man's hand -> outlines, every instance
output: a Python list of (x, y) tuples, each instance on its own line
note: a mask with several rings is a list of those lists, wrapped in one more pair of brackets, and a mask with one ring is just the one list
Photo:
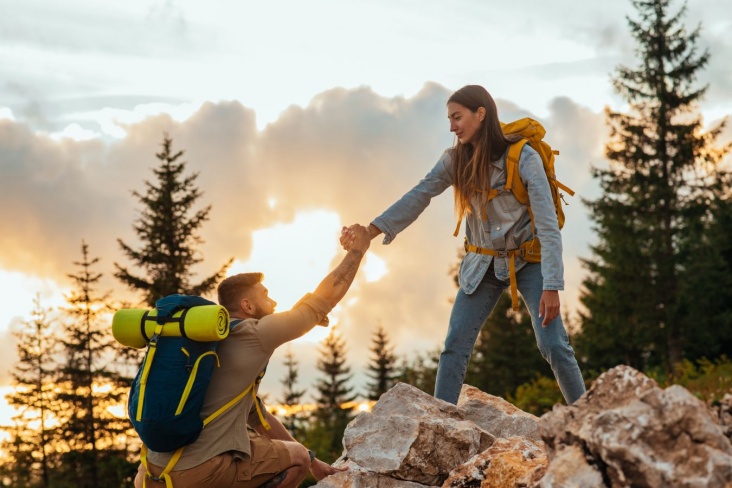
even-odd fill
[(346, 251), (349, 251), (353, 250), (365, 253), (369, 247), (372, 234), (370, 227), (368, 228), (358, 224), (354, 224), (349, 227), (343, 227), (341, 234), (340, 241), (341, 244)]
[(312, 462), (310, 467), (310, 471), (315, 478), (319, 481), (326, 477), (339, 472), (345, 471), (349, 468), (345, 467), (341, 467), (337, 468), (330, 465), (316, 458)]
[(557, 290), (544, 290), (541, 296), (539, 307), (539, 318), (544, 317), (542, 323), (542, 327), (546, 327), (551, 321), (559, 315), (560, 309), (560, 305), (559, 294)]
[[(351, 249), (351, 244), (355, 239), (354, 233), (356, 228), (364, 227), (358, 224), (354, 224), (354, 225), (347, 227), (344, 226), (341, 233), (340, 242), (346, 252)], [(375, 237), (382, 233), (382, 232), (379, 228), (372, 224), (370, 224), (367, 228), (368, 239), (371, 240)]]

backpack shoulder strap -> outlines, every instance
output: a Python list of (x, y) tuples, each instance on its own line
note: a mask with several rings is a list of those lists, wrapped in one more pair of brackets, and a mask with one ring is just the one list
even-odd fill
[(519, 175), (519, 163), (521, 153), (525, 145), (529, 142), (528, 139), (524, 138), (513, 144), (509, 147), (506, 158), (506, 182), (505, 189), (512, 192), (517, 199), (524, 205), (529, 205), (528, 193)]

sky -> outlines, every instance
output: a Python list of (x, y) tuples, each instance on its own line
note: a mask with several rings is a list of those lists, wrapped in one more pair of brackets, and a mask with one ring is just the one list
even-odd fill
[[(210, 275), (230, 258), (236, 259), (231, 272), (262, 271), (271, 294), (285, 310), (313, 288), (345, 255), (336, 242), (341, 226), (356, 222), (367, 224), (419, 181), (452, 143), (444, 104), (451, 93), (465, 84), (482, 84), (495, 96), (502, 121), (531, 115), (546, 125), (549, 142), (561, 152), (556, 162), (559, 179), (577, 192), (566, 207), (567, 221), (563, 231), (566, 286), (562, 296), (565, 312), (576, 315), (584, 272), (580, 259), (589, 257), (593, 226), (582, 200), (601, 196), (590, 168), (604, 166), (603, 146), (608, 136), (603, 110), (628, 108), (612, 88), (611, 77), (618, 65), (638, 66), (625, 16), (635, 16), (630, 2), (435, 0), (198, 1), (156, 0), (113, 2), (30, 0), (0, 0), (0, 388), (11, 383), (9, 372), (16, 359), (14, 332), (29, 318), (35, 295), (46, 308), (63, 304), (84, 240), (104, 275), (100, 287), (120, 300), (134, 297), (112, 277), (115, 262), (130, 267), (116, 240), (138, 244), (132, 226), (141, 209), (131, 191), (145, 191), (165, 132), (173, 138), (173, 150), (183, 150), (189, 173), (197, 172), (202, 205), (212, 205), (210, 220), (201, 228), (203, 262), (193, 270), (199, 278)], [(455, 288), (451, 275), (462, 239), (455, 238), (451, 191), (436, 198), (420, 218), (387, 247), (375, 239), (350, 292), (333, 313), (331, 322), (347, 343), (354, 388), (363, 393), (371, 338), (378, 325), (385, 327), (399, 355), (408, 357), (437, 348), (444, 338)], [(712, 59), (697, 81), (710, 87), (699, 109), (708, 128), (732, 113), (732, 66), (726, 61), (732, 48), (732, 14), (725, 0), (691, 0), (684, 21), (689, 30), (702, 25), (699, 48), (709, 50)], [(300, 363), (301, 386), (309, 387), (317, 374), (318, 343), (328, 331), (321, 328), (276, 353), (262, 387), (279, 399), (283, 353), (292, 351)], [(721, 140), (732, 139), (729, 127)]]

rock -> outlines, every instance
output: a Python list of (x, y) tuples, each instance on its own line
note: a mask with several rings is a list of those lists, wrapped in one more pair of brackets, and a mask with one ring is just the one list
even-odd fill
[(472, 421), (497, 438), (521, 437), (536, 441), (541, 441), (538, 425), (539, 418), (523, 411), (501, 398), (485, 393), (474, 387), (467, 385), (463, 385), (457, 406), (467, 419)]
[(443, 488), (469, 488), (473, 487), (490, 488), (504, 488), (521, 486), (521, 480), (525, 477), (531, 478), (540, 477), (547, 463), (546, 455), (542, 447), (529, 440), (518, 437), (512, 437), (504, 439), (497, 439), (491, 447), (475, 456), (467, 462), (453, 471), (443, 485)]
[(539, 422), (541, 434), (547, 446), (550, 461), (545, 478), (537, 486), (590, 486), (598, 479), (594, 472), (599, 472), (607, 487), (718, 487), (732, 486), (732, 445), (723, 432), (715, 415), (699, 400), (682, 387), (675, 385), (663, 390), (652, 380), (630, 367), (618, 366), (601, 375), (587, 393), (570, 407), (556, 405), (553, 411), (542, 416)]
[(545, 472), (543, 478), (533, 484), (527, 482), (526, 486), (532, 486), (536, 488), (554, 488), (558, 487), (567, 488), (603, 488), (607, 486), (604, 482), (602, 475), (596, 467), (589, 464), (585, 458), (584, 454), (578, 446), (573, 445), (563, 446), (558, 452), (556, 452), (551, 462)]
[(401, 480), (382, 475), (365, 470), (353, 462), (342, 462), (338, 465), (350, 467), (348, 471), (340, 472), (325, 478), (316, 484), (315, 487), (320, 488), (425, 488), (425, 485), (409, 481)]
[(455, 406), (431, 396), (407, 384), (400, 383), (381, 396), (370, 413), (361, 414), (348, 425), (344, 434), (344, 459), (352, 462), (372, 473), (431, 486), (440, 486), (454, 467), (461, 465), (476, 454), (488, 448), (495, 438), (472, 422), (465, 420), (462, 414)]
[(732, 394), (726, 394), (720, 402), (715, 408), (721, 426), (726, 436), (732, 441)]

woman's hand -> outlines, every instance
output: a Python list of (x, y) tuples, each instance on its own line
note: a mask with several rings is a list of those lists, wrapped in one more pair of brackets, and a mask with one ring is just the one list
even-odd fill
[(342, 228), (340, 239), (340, 243), (346, 252), (353, 248), (354, 242), (362, 237), (361, 231), (366, 231), (366, 235), (369, 241), (381, 233), (381, 231), (371, 223), (367, 229), (359, 224), (354, 224), (350, 226)]
[(544, 290), (541, 296), (539, 307), (539, 318), (544, 317), (542, 323), (542, 327), (546, 327), (551, 321), (559, 315), (560, 309), (560, 303), (558, 290)]

